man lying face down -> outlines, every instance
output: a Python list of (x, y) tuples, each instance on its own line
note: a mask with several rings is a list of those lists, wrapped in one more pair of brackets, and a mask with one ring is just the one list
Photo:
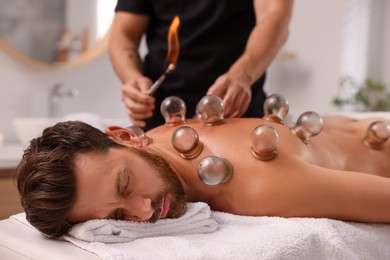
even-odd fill
[[(390, 159), (390, 143), (385, 143), (380, 147), (371, 147), (362, 141), (366, 135), (367, 128), (374, 119), (358, 121), (342, 117), (326, 117), (322, 133), (305, 141), (284, 124), (258, 118), (246, 119), (228, 119), (222, 124), (207, 126), (199, 119), (191, 119), (180, 125), (163, 125), (145, 133), (150, 140), (149, 144), (127, 129), (113, 126), (107, 128), (105, 133), (84, 123), (72, 121), (60, 123), (45, 130), (41, 137), (32, 140), (17, 169), (19, 190), (28, 221), (39, 230), (50, 237), (57, 237), (66, 233), (73, 224), (93, 219), (118, 219), (147, 222), (154, 222), (164, 218), (179, 218), (185, 211), (187, 202), (203, 201), (209, 204), (211, 209), (240, 215), (294, 217), (324, 217), (350, 221), (375, 222), (390, 222)], [(272, 127), (278, 133), (279, 141), (274, 158), (260, 159), (251, 151), (252, 139), (251, 134), (256, 127), (263, 124)], [(199, 172), (203, 158), (222, 158), (232, 175), (224, 182), (212, 186), (200, 178)], [(197, 132), (202, 146), (194, 156), (184, 156), (172, 144), (172, 135), (180, 126), (189, 126)]]

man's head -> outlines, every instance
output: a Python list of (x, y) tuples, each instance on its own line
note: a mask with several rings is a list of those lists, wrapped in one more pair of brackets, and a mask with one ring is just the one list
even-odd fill
[[(178, 217), (184, 212), (186, 199), (183, 188), (178, 178), (164, 159), (158, 156), (133, 147), (127, 147), (114, 141), (101, 131), (85, 123), (69, 121), (57, 124), (45, 130), (41, 137), (32, 140), (17, 168), (18, 188), (28, 221), (39, 230), (50, 237), (57, 237), (66, 233), (71, 227), (75, 223), (95, 218), (112, 218), (147, 221), (155, 221), (161, 217)], [(150, 217), (146, 218), (147, 213), (134, 210), (138, 208), (142, 210), (146, 209), (148, 202), (151, 209)], [(143, 209), (139, 208), (142, 203), (146, 205)], [(144, 216), (137, 218), (136, 214)], [(119, 135), (124, 136), (123, 132)]]

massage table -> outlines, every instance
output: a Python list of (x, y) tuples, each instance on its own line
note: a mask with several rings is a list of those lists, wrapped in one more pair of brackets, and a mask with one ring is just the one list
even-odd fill
[(11, 218), (0, 221), (0, 259), (8, 260), (31, 259), (70, 259), (75, 260), (79, 259), (88, 260), (99, 259), (116, 260), (121, 259), (125, 260), (156, 259), (197, 259), (201, 260), (208, 259), (253, 259), (276, 260), (282, 259), (313, 260), (343, 259), (386, 260), (390, 259), (390, 224), (374, 224), (347, 222), (322, 218), (245, 217), (219, 212), (212, 212), (212, 216), (218, 221), (218, 230), (212, 233), (183, 235), (177, 235), (143, 238), (124, 243), (111, 243), (89, 242), (73, 240), (73, 242), (48, 239), (21, 219), (23, 215), (17, 215), (19, 219)]
[[(210, 215), (219, 223), (216, 232), (196, 234), (169, 235), (141, 238), (126, 243), (114, 243), (88, 242), (76, 239), (70, 240), (49, 240), (26, 222), (23, 212), (0, 221), (0, 259), (70, 259), (74, 260), (81, 259), (85, 260), (94, 259), (233, 259), (262, 259), (266, 260), (289, 259), (297, 259), (301, 260), (310, 259), (323, 260), (332, 259), (370, 259), (381, 260), (390, 259), (390, 224), (376, 224), (349, 222), (323, 218), (293, 218), (240, 216), (214, 211)], [(376, 114), (372, 116), (384, 116)]]
[(76, 260), (92, 260), (101, 259), (100, 257), (92, 253), (82, 249), (66, 241), (52, 240), (45, 237), (34, 228), (14, 219), (5, 219), (0, 221), (0, 259), (5, 260), (39, 259), (40, 260), (48, 259), (69, 260), (69, 259)]

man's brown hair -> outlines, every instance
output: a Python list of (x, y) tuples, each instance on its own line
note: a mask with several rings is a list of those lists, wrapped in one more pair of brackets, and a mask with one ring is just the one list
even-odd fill
[(73, 225), (67, 219), (76, 198), (76, 181), (73, 162), (76, 153), (106, 153), (110, 148), (123, 147), (107, 137), (105, 133), (85, 123), (74, 121), (69, 121), (57, 124), (44, 130), (42, 136), (34, 139), (30, 143), (29, 147), (25, 150), (21, 161), (16, 169), (18, 189), (21, 197), (21, 202), (26, 214), (26, 218), (32, 225), (43, 233), (50, 237), (58, 237), (66, 233)]

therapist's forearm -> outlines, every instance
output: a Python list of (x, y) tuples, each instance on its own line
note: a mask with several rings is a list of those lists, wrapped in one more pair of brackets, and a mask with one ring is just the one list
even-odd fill
[(249, 37), (245, 50), (241, 56), (230, 68), (229, 72), (244, 74), (248, 84), (251, 85), (264, 73), (266, 69), (271, 63), (281, 48), (287, 40), (289, 32), (288, 28), (291, 17), (292, 7), (292, 1), (286, 0), (281, 0), (291, 3), (279, 8), (257, 14), (257, 22)]
[(115, 71), (118, 76), (123, 83), (127, 82), (130, 79), (136, 75), (142, 74), (142, 63), (139, 56), (138, 52), (138, 48), (121, 47), (114, 51), (110, 51), (110, 57)]
[(118, 76), (123, 83), (127, 82), (130, 79), (136, 75), (142, 74), (142, 63), (139, 54), (137, 45), (132, 43), (122, 35), (113, 35), (110, 43), (109, 50), (110, 57), (115, 71)]

